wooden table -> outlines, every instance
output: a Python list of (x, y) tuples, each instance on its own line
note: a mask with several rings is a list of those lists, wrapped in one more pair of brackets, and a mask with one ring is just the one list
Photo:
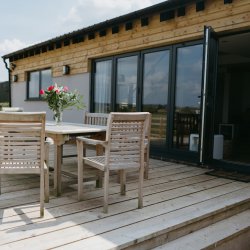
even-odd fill
[(105, 136), (106, 130), (106, 126), (92, 125), (87, 124), (65, 123), (64, 122), (59, 125), (55, 125), (55, 122), (46, 122), (45, 131), (46, 138), (47, 137), (49, 137), (53, 139), (54, 143), (54, 192), (56, 196), (60, 196), (61, 194), (61, 176), (62, 168), (61, 170), (62, 149), (62, 145), (66, 142), (70, 140), (75, 139), (77, 135), (78, 136), (94, 135), (98, 137), (98, 138), (103, 137)]

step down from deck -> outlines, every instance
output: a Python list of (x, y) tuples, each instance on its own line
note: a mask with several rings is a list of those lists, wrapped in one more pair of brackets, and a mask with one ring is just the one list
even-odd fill
[(217, 249), (224, 250), (235, 249), (246, 250), (250, 249), (250, 209), (213, 224), (209, 226), (194, 232), (170, 242), (158, 247), (154, 248), (154, 250), (179, 250), (186, 249), (184, 250), (213, 249)]
[[(177, 209), (176, 205), (180, 202), (178, 199), (170, 200), (163, 204), (160, 203), (156, 205), (147, 207), (141, 210), (139, 209), (135, 210), (131, 216), (135, 215), (143, 220), (140, 221), (96, 235), (92, 237), (72, 243), (68, 246), (63, 246), (63, 250), (72, 249), (104, 249), (149, 250), (171, 242), (177, 241), (183, 237), (219, 222), (246, 211), (249, 213), (250, 206), (250, 187), (244, 183), (232, 183), (228, 186), (234, 185), (239, 188), (239, 190), (230, 192), (224, 195), (219, 195), (218, 192), (212, 192), (215, 196), (200, 202), (195, 202), (196, 199), (204, 199), (204, 194), (191, 194), (180, 198), (182, 201), (182, 208)], [(154, 217), (145, 218), (147, 210), (154, 211), (154, 206), (162, 206), (162, 214)], [(184, 203), (188, 200), (193, 200), (193, 205), (184, 206)], [(246, 225), (250, 226), (249, 214), (246, 218)], [(229, 192), (224, 189), (226, 189), (225, 185), (223, 185), (224, 192)], [(230, 226), (225, 226), (224, 230)], [(186, 249), (185, 247), (181, 249)]]

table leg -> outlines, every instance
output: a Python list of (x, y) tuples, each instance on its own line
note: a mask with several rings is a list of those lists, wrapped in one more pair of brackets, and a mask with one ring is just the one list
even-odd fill
[(56, 145), (55, 143), (54, 158), (54, 192), (55, 196), (60, 196), (61, 194), (61, 163), (62, 153), (62, 149), (61, 145)]

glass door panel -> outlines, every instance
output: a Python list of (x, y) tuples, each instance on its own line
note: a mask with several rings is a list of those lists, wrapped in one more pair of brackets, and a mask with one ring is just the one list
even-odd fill
[(112, 60), (105, 60), (107, 61), (102, 61), (96, 62), (95, 66), (94, 83), (94, 112), (107, 113), (111, 112), (111, 86), (112, 66)]
[(170, 54), (168, 50), (163, 50), (144, 54), (143, 77), (143, 95), (142, 99), (143, 107), (143, 111), (149, 111), (152, 115), (151, 140), (151, 144), (158, 146), (166, 144), (167, 132), (167, 111), (168, 95), (169, 73), (169, 54)]
[(116, 111), (125, 112), (129, 112), (136, 111), (136, 100), (137, 92), (138, 70), (138, 56), (131, 56), (127, 57), (119, 58), (117, 60), (116, 83)]
[(199, 139), (200, 117), (201, 93), (202, 71), (203, 45), (199, 43), (199, 45), (177, 48), (176, 67), (176, 76), (175, 97), (174, 114), (173, 147), (179, 149), (193, 151), (198, 151)]

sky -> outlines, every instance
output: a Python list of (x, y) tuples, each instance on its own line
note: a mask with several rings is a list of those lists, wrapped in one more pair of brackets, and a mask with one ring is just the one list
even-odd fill
[[(37, 43), (45, 41), (63, 34), (77, 30), (97, 23), (153, 5), (165, 0), (0, 0), (0, 57), (7, 54)], [(8, 73), (3, 62), (2, 57), (0, 60), (0, 82), (8, 80)]]

